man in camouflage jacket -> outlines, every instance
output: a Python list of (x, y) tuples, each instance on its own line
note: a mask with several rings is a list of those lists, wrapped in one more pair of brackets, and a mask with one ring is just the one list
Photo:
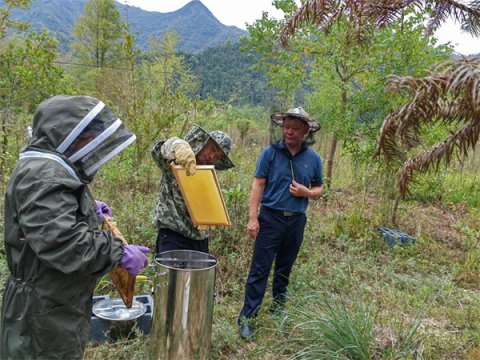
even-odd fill
[(158, 229), (156, 253), (172, 250), (194, 250), (208, 253), (208, 230), (200, 230), (195, 227), (191, 219), (176, 180), (170, 166), (172, 162), (185, 166), (188, 175), (192, 175), (195, 171), (195, 165), (214, 165), (217, 170), (225, 170), (233, 167), (234, 165), (228, 156), (232, 146), (232, 140), (227, 134), (221, 131), (207, 132), (199, 126), (194, 126), (186, 136), (184, 140), (176, 137), (156, 142), (151, 152), (154, 159), (161, 171), (162, 179), (160, 185), (160, 194), (157, 200), (154, 212), (154, 223)]

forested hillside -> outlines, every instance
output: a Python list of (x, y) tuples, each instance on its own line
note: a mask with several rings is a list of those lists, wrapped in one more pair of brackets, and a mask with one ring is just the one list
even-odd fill
[[(254, 64), (253, 55), (248, 56), (248, 52), (242, 52), (240, 39), (248, 33), (237, 28), (221, 24), (200, 1), (194, 0), (179, 10), (168, 13), (149, 12), (136, 7), (131, 7), (115, 2), (124, 20), (128, 19), (132, 33), (136, 35), (135, 47), (147, 51), (150, 39), (159, 42), (165, 31), (173, 32), (179, 37), (174, 48), (186, 54), (188, 63), (200, 81), (199, 95), (204, 99), (210, 96), (218, 100), (236, 104), (248, 104), (270, 106), (275, 95), (275, 89), (267, 88), (267, 78), (262, 72), (250, 69)], [(12, 18), (31, 23), (32, 30), (39, 31), (46, 28), (53, 37), (57, 39), (61, 53), (70, 53), (73, 40), (73, 28), (76, 20), (83, 10), (87, 0), (74, 1), (46, 0), (36, 0), (31, 2), (29, 10), (13, 10)]]
[[(148, 45), (148, 39), (152, 37), (160, 38), (165, 31), (172, 31), (178, 34), (180, 38), (177, 49), (194, 53), (210, 47), (221, 45), (228, 41), (237, 42), (241, 36), (246, 36), (246, 32), (238, 28), (221, 24), (203, 4), (200, 0), (193, 0), (182, 8), (168, 13), (151, 12), (135, 7), (127, 6), (119, 2), (115, 2), (123, 19), (129, 22), (133, 33), (137, 34), (136, 48), (146, 49)], [(12, 19), (29, 22), (34, 30), (39, 31), (47, 28), (50, 34), (58, 40), (61, 51), (66, 51), (72, 41), (72, 34), (73, 26), (78, 17), (82, 13), (87, 0), (35, 0), (30, 3), (30, 10), (15, 9), (12, 13)], [(0, 0), (0, 6), (5, 5), (5, 0)]]
[(199, 94), (204, 100), (209, 96), (222, 101), (237, 105), (244, 104), (260, 105), (268, 108), (274, 102), (276, 89), (268, 86), (268, 80), (265, 74), (258, 70), (253, 70), (255, 54), (251, 54), (247, 51), (241, 51), (241, 44), (228, 42), (225, 45), (208, 49), (193, 56), (187, 56), (187, 63), (191, 66), (194, 73), (199, 77), (200, 83)]

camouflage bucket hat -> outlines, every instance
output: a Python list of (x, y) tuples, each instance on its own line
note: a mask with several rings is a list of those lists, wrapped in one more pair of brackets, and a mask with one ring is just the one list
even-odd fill
[(314, 119), (301, 107), (290, 109), (286, 112), (280, 112), (272, 114), (271, 117), (272, 122), (280, 126), (283, 126), (283, 122), (286, 117), (293, 117), (298, 119), (306, 123), (309, 127), (309, 132), (310, 134), (320, 130), (321, 126), (318, 122)]
[(216, 129), (215, 131), (209, 132), (210, 137), (221, 147), (225, 155), (215, 164), (215, 168), (219, 170), (225, 170), (234, 167), (233, 163), (228, 156), (232, 148), (233, 142), (231, 138), (225, 133)]
[(217, 143), (224, 152), (224, 156), (221, 157), (214, 165), (217, 170), (225, 170), (234, 167), (233, 163), (228, 156), (232, 148), (233, 143), (231, 138), (225, 133), (219, 130), (208, 132), (201, 128), (200, 126), (196, 125), (189, 132), (184, 138), (191, 146), (196, 155), (205, 145), (210, 139)]

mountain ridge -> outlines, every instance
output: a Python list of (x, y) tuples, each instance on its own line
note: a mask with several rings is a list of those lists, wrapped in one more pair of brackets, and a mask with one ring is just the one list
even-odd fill
[[(160, 38), (165, 31), (172, 31), (178, 34), (179, 38), (178, 49), (190, 53), (197, 53), (208, 48), (222, 45), (228, 41), (235, 43), (243, 36), (247, 36), (247, 32), (234, 26), (223, 25), (200, 0), (192, 0), (180, 9), (165, 13), (144, 10), (136, 6), (128, 5), (115, 1), (123, 20), (127, 19), (131, 27), (132, 32), (137, 36), (137, 47), (145, 50), (148, 46), (148, 40), (151, 36)], [(82, 14), (87, 0), (35, 0), (30, 3), (30, 10), (13, 9), (11, 18), (21, 21), (26, 21), (32, 24), (32, 30), (39, 31), (47, 28), (51, 35), (58, 39), (60, 49), (66, 50), (72, 41), (71, 33), (77, 17)], [(5, 0), (0, 0), (0, 6), (5, 6)]]

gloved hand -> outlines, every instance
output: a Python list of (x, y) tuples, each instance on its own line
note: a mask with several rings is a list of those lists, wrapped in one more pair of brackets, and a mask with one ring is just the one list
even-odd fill
[(144, 255), (150, 251), (148, 247), (133, 245), (126, 245), (124, 248), (124, 254), (118, 263), (119, 267), (126, 269), (132, 276), (136, 276), (139, 272), (142, 269), (148, 265), (148, 259), (146, 255)]
[(192, 150), (188, 143), (184, 143), (176, 146), (174, 150), (175, 155), (176, 163), (185, 167), (187, 176), (193, 175), (196, 170), (196, 162), (195, 155)]
[(110, 216), (113, 216), (113, 212), (112, 211), (104, 202), (95, 200), (96, 204), (96, 208), (95, 211), (98, 216), (102, 219), (104, 218), (103, 214), (106, 214)]

